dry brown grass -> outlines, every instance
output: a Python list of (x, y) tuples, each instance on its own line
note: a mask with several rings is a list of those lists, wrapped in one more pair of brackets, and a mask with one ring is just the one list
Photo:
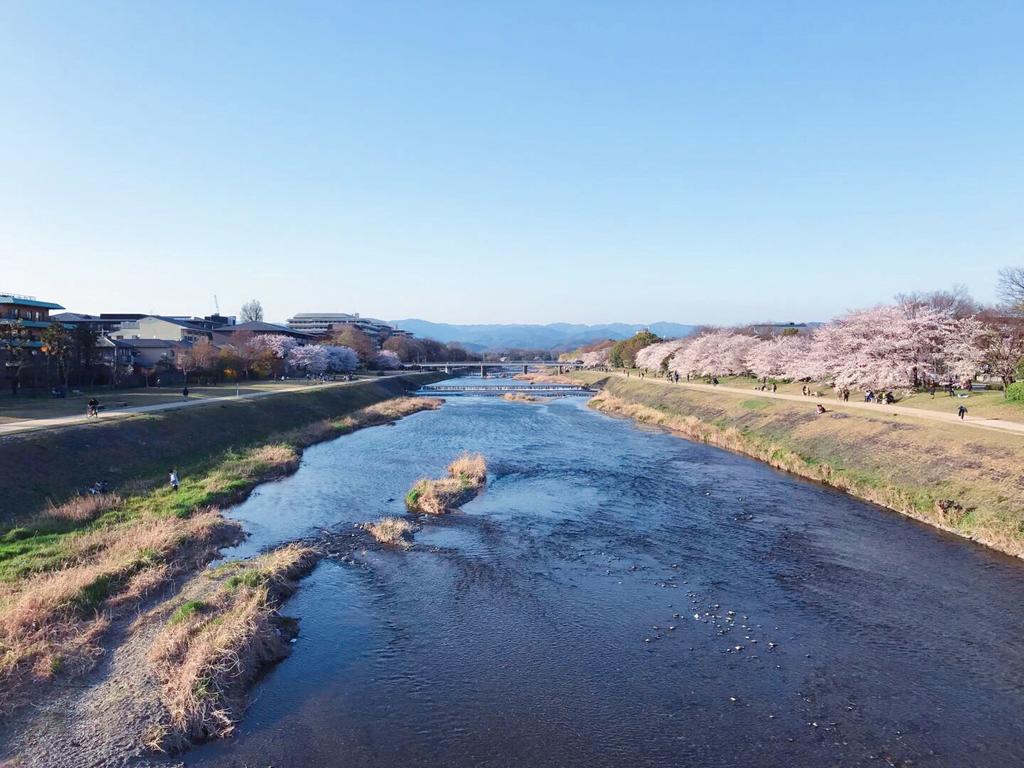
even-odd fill
[(363, 524), (363, 528), (375, 539), (382, 544), (406, 548), (410, 546), (410, 539), (416, 528), (414, 524), (407, 520), (395, 517), (385, 517), (375, 522)]
[(486, 480), (487, 464), (483, 455), (478, 453), (472, 454), (467, 452), (462, 454), (449, 464), (447, 470), (450, 476), (457, 479), (465, 479), (475, 485), (480, 485)]
[(74, 539), (67, 566), (54, 572), (42, 573), (5, 588), (0, 607), (0, 685), (6, 704), (15, 705), (34, 681), (49, 679), (55, 673), (69, 668), (78, 671), (87, 669), (100, 650), (96, 644), (109, 624), (107, 612), (155, 589), (171, 572), (169, 562), (180, 568), (187, 562), (205, 562), (220, 547), (238, 536), (238, 525), (220, 517), (216, 512), (206, 512), (189, 519), (168, 518), (89, 532)]
[(114, 508), (122, 503), (122, 497), (116, 494), (91, 494), (77, 496), (58, 506), (50, 505), (41, 517), (57, 520), (77, 522), (86, 522), (94, 519), (104, 512)]
[(443, 514), (462, 505), (479, 493), (486, 482), (487, 467), (485, 458), (480, 454), (463, 453), (448, 466), (448, 476), (440, 479), (423, 478), (417, 481), (406, 495), (406, 506), (410, 511), (438, 515)]
[(277, 606), (295, 590), (295, 580), (311, 570), (319, 554), (312, 548), (289, 544), (250, 562), (230, 564), (198, 576), (176, 601), (163, 609), (169, 620), (150, 650), (150, 660), (162, 684), (162, 696), (169, 718), (152, 731), (152, 747), (176, 750), (194, 742), (230, 734), (242, 709), (245, 690), (262, 667), (284, 657), (289, 651), (290, 626), (277, 614)]
[(517, 393), (509, 392), (502, 395), (502, 399), (512, 402), (535, 403), (540, 402), (542, 398), (522, 393)]
[[(402, 397), (360, 409), (344, 419), (321, 422), (313, 428), (291, 433), (286, 440), (231, 453), (201, 475), (187, 475), (178, 494), (163, 488), (124, 500), (116, 495), (82, 496), (45, 512), (39, 524), (59, 522), (60, 540), (56, 545), (39, 544), (40, 558), (5, 582), (0, 580), (0, 715), (21, 704), (30, 688), (62, 671), (78, 674), (92, 667), (112, 618), (119, 618), (174, 579), (208, 563), (222, 547), (241, 535), (238, 524), (223, 519), (211, 504), (240, 500), (257, 484), (290, 473), (299, 466), (301, 447), (360, 427), (388, 422), (419, 410), (438, 408), (443, 400)], [(308, 551), (286, 548), (259, 559), (260, 585), (271, 598), (256, 601), (266, 608), (286, 592), (292, 578), (308, 564)], [(268, 637), (262, 614), (245, 607), (239, 597), (237, 619), (227, 620), (221, 634), (210, 641), (210, 648), (241, 647), (227, 635), (254, 637), (249, 651), (258, 656), (258, 638)], [(109, 509), (117, 509), (117, 517), (96, 519)], [(199, 715), (198, 722), (216, 722), (216, 716)], [(38, 540), (18, 539), (13, 546)]]

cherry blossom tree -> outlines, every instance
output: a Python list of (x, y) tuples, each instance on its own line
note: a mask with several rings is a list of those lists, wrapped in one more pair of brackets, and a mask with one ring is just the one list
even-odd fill
[(359, 366), (359, 357), (355, 350), (349, 347), (340, 345), (321, 345), (326, 357), (326, 368), (324, 372), (339, 373), (345, 373), (353, 371)]
[(675, 353), (669, 364), (670, 369), (681, 374), (693, 374), (705, 376), (735, 375), (748, 372), (747, 359), (751, 351), (758, 342), (756, 337), (730, 330), (717, 330), (698, 336)]
[(884, 306), (852, 312), (818, 329), (815, 333), (806, 357), (796, 362), (793, 373), (796, 378), (830, 379), (836, 386), (869, 389), (908, 389), (925, 382), (938, 380), (945, 371), (951, 350), (960, 371), (967, 365), (968, 359), (961, 346), (954, 349), (950, 346), (958, 333), (971, 333), (965, 320), (956, 320), (950, 310), (919, 304)]
[(687, 339), (673, 339), (649, 345), (641, 350), (636, 354), (635, 363), (636, 367), (654, 370), (664, 370), (667, 366), (667, 361), (679, 350), (687, 344)]
[(983, 329), (978, 338), (978, 344), (984, 364), (992, 374), (998, 376), (1004, 384), (1004, 390), (1024, 372), (1024, 317), (998, 312), (990, 312), (982, 317)]
[(246, 345), (251, 350), (256, 353), (267, 351), (282, 360), (286, 358), (291, 350), (299, 346), (298, 340), (282, 334), (267, 334), (265, 335), (256, 335), (249, 340)]
[(602, 349), (596, 350), (584, 353), (580, 358), (584, 367), (589, 368), (600, 367), (609, 365), (610, 357), (610, 347)]
[(948, 375), (962, 381), (971, 379), (985, 366), (986, 325), (976, 317), (963, 317), (955, 320), (951, 326), (945, 345), (943, 357), (944, 366)]
[(288, 369), (294, 372), (308, 375), (317, 376), (324, 374), (328, 370), (329, 360), (327, 349), (322, 345), (314, 344), (303, 346), (296, 346), (289, 351), (286, 359)]
[(746, 367), (759, 378), (794, 378), (793, 374), (807, 357), (811, 338), (803, 333), (794, 335), (781, 335), (757, 341), (751, 348), (746, 359)]
[(385, 349), (379, 352), (373, 360), (374, 364), (378, 369), (387, 370), (392, 370), (400, 368), (402, 364), (398, 354), (393, 351)]

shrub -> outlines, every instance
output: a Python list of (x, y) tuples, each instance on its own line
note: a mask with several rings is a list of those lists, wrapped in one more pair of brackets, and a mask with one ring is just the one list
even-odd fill
[(448, 476), (440, 479), (423, 478), (417, 481), (406, 495), (405, 504), (410, 511), (439, 515), (459, 506), (474, 496), (485, 485), (487, 468), (486, 461), (482, 455), (463, 453), (448, 466)]
[(373, 523), (365, 523), (362, 527), (379, 542), (383, 544), (397, 546), (408, 547), (408, 539), (416, 528), (410, 521), (395, 517), (385, 517)]
[(1019, 382), (1014, 382), (1006, 387), (1006, 396), (1009, 401), (1024, 402), (1024, 381)]
[(485, 458), (480, 454), (463, 453), (448, 466), (448, 472), (453, 477), (462, 479), (466, 479), (475, 484), (482, 484), (486, 478), (487, 466)]

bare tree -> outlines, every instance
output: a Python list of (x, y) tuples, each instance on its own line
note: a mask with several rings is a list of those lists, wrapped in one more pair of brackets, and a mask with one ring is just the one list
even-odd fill
[(981, 309), (980, 305), (971, 297), (965, 285), (961, 284), (956, 284), (948, 291), (915, 292), (907, 294), (899, 294), (895, 297), (897, 304), (901, 305), (912, 315), (917, 308), (926, 307), (946, 313), (955, 318), (960, 319), (976, 315)]
[(376, 354), (376, 346), (371, 338), (364, 332), (350, 325), (345, 325), (340, 328), (336, 328), (331, 335), (331, 343), (335, 345), (346, 346), (354, 350), (363, 364), (369, 362)]
[(997, 290), (999, 297), (1013, 312), (1024, 314), (1024, 267), (1007, 267), (999, 271)]
[(262, 322), (264, 319), (264, 311), (260, 301), (257, 299), (252, 299), (241, 306), (239, 319), (241, 323), (256, 322)]

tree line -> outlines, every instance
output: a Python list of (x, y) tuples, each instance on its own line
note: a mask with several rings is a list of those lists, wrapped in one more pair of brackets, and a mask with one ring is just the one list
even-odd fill
[(663, 340), (646, 331), (627, 340), (599, 342), (580, 352), (579, 359), (588, 367), (634, 367), (686, 376), (711, 377), (748, 374), (764, 379), (827, 381), (839, 388), (903, 389), (940, 384), (967, 384), (980, 374), (999, 380), (1007, 395), (1017, 396), (1024, 373), (1024, 267), (1001, 271), (999, 283), (1000, 305), (985, 308), (973, 300), (961, 286), (953, 290), (897, 296), (894, 303), (850, 312), (810, 330), (789, 328), (777, 333), (770, 325), (729, 328), (705, 327), (687, 338)]

